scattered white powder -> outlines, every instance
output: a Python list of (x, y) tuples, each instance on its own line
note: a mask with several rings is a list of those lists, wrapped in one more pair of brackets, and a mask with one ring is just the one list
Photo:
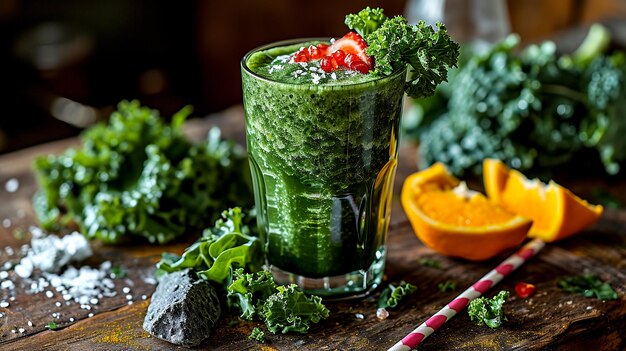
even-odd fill
[(10, 178), (5, 184), (5, 190), (10, 193), (12, 193), (16, 192), (19, 188), (19, 181), (15, 178)]
[(26, 255), (14, 269), (17, 275), (23, 278), (29, 278), (35, 268), (39, 269), (44, 272), (54, 273), (59, 272), (62, 267), (71, 262), (81, 261), (93, 255), (89, 243), (84, 236), (77, 232), (65, 236), (61, 238), (55, 235), (43, 235), (38, 228), (30, 228), (33, 235), (31, 246)]

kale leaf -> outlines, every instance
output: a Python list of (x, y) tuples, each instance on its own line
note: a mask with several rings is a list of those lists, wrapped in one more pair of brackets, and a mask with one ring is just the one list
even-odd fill
[(264, 263), (263, 245), (260, 239), (252, 234), (251, 226), (244, 224), (245, 215), (240, 208), (236, 207), (222, 213), (223, 218), (216, 221), (215, 226), (204, 231), (201, 238), (185, 250), (181, 257), (167, 253), (163, 254), (161, 261), (157, 263), (157, 277), (167, 273), (191, 268), (201, 278), (225, 285), (231, 281), (233, 271), (239, 268), (244, 268), (252, 272), (259, 271)]
[(576, 276), (565, 277), (557, 281), (557, 286), (566, 292), (575, 293), (587, 297), (594, 297), (601, 300), (614, 300), (618, 298), (617, 292), (611, 287), (611, 285), (603, 281), (598, 277), (594, 275), (582, 275)]
[(269, 296), (263, 304), (259, 314), (265, 322), (267, 327), (273, 334), (279, 331), (283, 333), (293, 332), (306, 333), (309, 329), (311, 323), (317, 323), (321, 320), (327, 318), (329, 314), (329, 310), (323, 305), (320, 297), (313, 295), (309, 297), (303, 292), (296, 287), (295, 283), (287, 286), (277, 286), (277, 292)]
[(256, 318), (263, 320), (272, 333), (280, 332), (285, 333), (292, 331), (303, 333), (307, 332), (311, 323), (316, 323), (328, 317), (329, 311), (322, 303), (320, 297), (314, 296), (309, 297), (295, 285), (283, 286), (276, 285), (271, 273), (265, 270), (250, 274), (244, 273), (243, 269), (239, 269), (234, 272), (232, 283), (227, 288), (227, 296), (229, 306), (237, 308), (242, 311), (241, 318), (249, 320)]
[(265, 342), (265, 334), (262, 330), (257, 327), (255, 327), (252, 331), (250, 335), (247, 337), (251, 340), (255, 340), (259, 342)]
[(383, 9), (379, 8), (372, 9), (368, 6), (357, 14), (350, 14), (346, 16), (345, 23), (350, 29), (355, 31), (364, 38), (371, 33), (377, 30), (388, 18), (384, 13)]
[(449, 292), (457, 290), (457, 285), (455, 281), (451, 280), (447, 280), (444, 282), (442, 282), (437, 285), (438, 290), (445, 293), (445, 292)]
[(38, 158), (34, 165), (40, 189), (33, 198), (33, 205), (38, 218), (44, 228), (53, 230), (76, 222), (86, 236), (110, 243), (117, 243), (127, 234), (142, 236), (152, 243), (166, 243), (188, 232), (199, 231), (217, 218), (220, 210), (237, 204), (247, 207), (252, 206), (252, 195), (245, 151), (233, 142), (221, 141), (219, 129), (212, 130), (206, 142), (192, 145), (183, 135), (181, 128), (191, 109), (185, 108), (173, 116), (171, 124), (165, 124), (157, 111), (143, 107), (136, 101), (122, 101), (107, 124), (100, 124), (87, 129), (82, 135), (82, 148), (68, 150), (60, 155), (51, 155)]
[(386, 21), (377, 29), (365, 38), (368, 45), (365, 53), (374, 57), (375, 63), (373, 74), (387, 76), (409, 65), (409, 72), (405, 89), (406, 94), (413, 98), (421, 98), (433, 95), (437, 86), (447, 80), (447, 73), (449, 68), (456, 67), (459, 54), (459, 45), (451, 39), (444, 24), (437, 23), (437, 30), (421, 21), (416, 25), (409, 25), (404, 17), (398, 16)]
[(404, 281), (402, 281), (396, 285), (390, 284), (384, 289), (379, 298), (378, 303), (378, 308), (393, 308), (397, 307), (401, 300), (408, 295), (416, 291), (418, 289), (413, 285)]
[(261, 308), (263, 303), (275, 292), (277, 287), (272, 275), (269, 271), (263, 270), (252, 274), (246, 273), (240, 268), (234, 272), (232, 283), (227, 287), (227, 296), (228, 302), (231, 307), (239, 308), (242, 312), (241, 317), (246, 320), (250, 320), (258, 316), (258, 312)]
[(468, 307), (468, 313), (471, 320), (476, 322), (479, 325), (486, 325), (490, 328), (497, 328), (501, 326), (503, 322), (507, 320), (502, 307), (509, 295), (508, 291), (503, 290), (491, 299), (484, 297), (477, 298), (471, 301)]

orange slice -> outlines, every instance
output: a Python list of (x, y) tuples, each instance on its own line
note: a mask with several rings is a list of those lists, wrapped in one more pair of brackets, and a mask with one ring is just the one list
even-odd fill
[(427, 246), (444, 255), (464, 258), (470, 260), (482, 260), (490, 258), (507, 249), (518, 246), (525, 238), (528, 231), (532, 224), (530, 220), (507, 211), (491, 202), (480, 193), (468, 190), (466, 186), (450, 174), (442, 164), (438, 163), (425, 170), (414, 174), (405, 179), (401, 195), (402, 205), (409, 218), (416, 235)]
[(594, 223), (600, 218), (604, 208), (599, 205), (593, 205), (580, 198), (567, 189), (552, 181), (546, 184), (537, 179), (530, 180), (521, 173), (515, 170), (510, 170), (503, 162), (493, 159), (486, 159), (483, 163), (483, 174), (485, 187), (488, 197), (493, 201), (508, 210), (534, 220), (528, 236), (550, 242), (565, 238), (574, 234)]

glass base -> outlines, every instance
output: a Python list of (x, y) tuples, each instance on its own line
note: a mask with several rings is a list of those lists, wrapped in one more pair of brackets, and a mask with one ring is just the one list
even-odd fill
[(281, 285), (290, 284), (295, 284), (307, 293), (321, 296), (326, 301), (338, 301), (365, 297), (378, 287), (382, 281), (383, 277), (386, 254), (384, 248), (380, 248), (376, 253), (376, 257), (374, 261), (367, 270), (359, 270), (337, 276), (317, 278), (312, 278), (303, 276), (285, 271), (273, 265), (269, 266), (276, 282)]

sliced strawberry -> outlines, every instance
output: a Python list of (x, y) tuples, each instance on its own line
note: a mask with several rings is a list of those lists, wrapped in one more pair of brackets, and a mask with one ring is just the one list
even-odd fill
[(369, 56), (367, 56), (365, 51), (367, 47), (365, 40), (357, 33), (353, 31), (349, 32), (341, 38), (335, 41), (328, 49), (328, 54), (332, 54), (339, 50), (343, 51), (346, 55), (351, 54), (356, 55), (368, 68), (372, 68), (372, 58)]

